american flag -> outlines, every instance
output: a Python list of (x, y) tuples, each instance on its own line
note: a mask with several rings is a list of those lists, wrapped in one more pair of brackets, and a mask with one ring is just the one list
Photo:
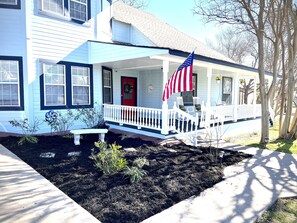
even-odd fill
[(162, 97), (162, 101), (164, 101), (168, 99), (173, 93), (176, 93), (185, 91), (189, 91), (193, 90), (192, 79), (193, 60), (194, 56), (194, 51), (193, 51), (184, 62), (183, 65), (182, 63), (167, 82), (164, 89)]

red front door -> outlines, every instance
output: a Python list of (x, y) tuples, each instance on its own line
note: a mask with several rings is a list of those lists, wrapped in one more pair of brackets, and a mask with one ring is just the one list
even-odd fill
[(131, 106), (136, 106), (137, 104), (137, 79), (132, 77), (121, 77), (121, 101), (122, 105)]

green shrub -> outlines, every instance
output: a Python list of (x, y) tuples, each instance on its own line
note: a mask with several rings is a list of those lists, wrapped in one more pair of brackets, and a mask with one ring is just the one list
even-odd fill
[(18, 141), (18, 145), (22, 145), (26, 143), (37, 143), (38, 141), (38, 139), (34, 136), (32, 134), (36, 133), (38, 130), (41, 123), (39, 120), (35, 119), (33, 123), (29, 123), (29, 122), (28, 118), (25, 118), (25, 119), (18, 121), (14, 119), (8, 122), (14, 127), (21, 128), (24, 136)]
[(149, 161), (144, 157), (140, 157), (136, 158), (133, 162), (133, 166), (135, 166), (139, 168), (140, 169), (142, 169), (144, 165), (149, 165)]
[(95, 127), (99, 127), (103, 125), (104, 123), (102, 115), (100, 111), (99, 110), (98, 106), (95, 106), (97, 104), (95, 103), (94, 108), (83, 108), (77, 109), (78, 116), (81, 121), (89, 128)]
[(127, 167), (127, 162), (125, 158), (124, 159), (124, 154), (119, 150), (121, 147), (120, 145), (116, 145), (115, 143), (111, 144), (107, 149), (107, 144), (99, 143), (100, 142), (96, 143), (95, 142), (95, 146), (99, 148), (101, 150), (97, 153), (93, 148), (90, 158), (94, 160), (95, 164), (94, 164), (96, 168), (100, 169), (104, 174), (108, 175), (112, 175), (118, 173)]
[(74, 121), (78, 120), (79, 118), (78, 114), (74, 111), (70, 109), (67, 109), (67, 111), (63, 113), (62, 113), (58, 111), (50, 111), (45, 114), (45, 120), (49, 126), (50, 126), (52, 131), (56, 132), (60, 132), (63, 133), (67, 132), (74, 123)]
[(130, 177), (130, 182), (133, 184), (139, 182), (146, 174), (147, 176), (147, 172), (145, 170), (141, 169), (136, 166), (132, 166), (131, 168), (128, 166), (127, 166), (124, 172), (124, 176), (125, 175)]

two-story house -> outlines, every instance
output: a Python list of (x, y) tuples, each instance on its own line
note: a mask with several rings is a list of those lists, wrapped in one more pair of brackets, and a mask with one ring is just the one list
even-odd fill
[[(0, 131), (7, 132), (20, 132), (20, 130), (12, 127), (8, 122), (13, 119), (20, 120), (27, 118), (32, 121), (35, 119), (44, 120), (44, 114), (50, 110), (57, 110), (63, 112), (67, 109), (98, 106), (104, 109), (104, 118), (114, 124), (124, 124), (157, 130), (165, 134), (174, 127), (169, 124), (172, 119), (172, 108), (177, 96), (182, 96), (186, 105), (191, 105), (193, 96), (197, 97), (209, 107), (221, 110), (229, 120), (257, 117), (260, 106), (256, 104), (256, 90), (253, 96), (253, 102), (248, 105), (239, 105), (239, 79), (253, 79), (257, 82), (257, 70), (236, 63), (225, 56), (213, 50), (191, 37), (177, 30), (153, 15), (126, 5), (119, 1), (105, 7), (108, 0), (0, 0)], [(194, 91), (175, 94), (168, 101), (162, 102), (162, 93), (164, 85), (170, 76), (195, 48), (195, 54), (193, 68), (194, 76), (193, 80)], [(45, 123), (40, 126), (39, 133), (50, 132), (50, 127)], [(84, 127), (79, 121), (72, 128)], [(220, 84), (215, 80), (220, 79)]]

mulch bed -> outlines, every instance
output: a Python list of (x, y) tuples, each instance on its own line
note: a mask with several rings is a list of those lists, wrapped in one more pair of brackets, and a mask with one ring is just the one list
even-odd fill
[[(94, 146), (94, 142), (98, 140), (98, 135), (84, 135), (80, 146), (74, 146), (72, 138), (65, 138), (61, 136), (38, 136), (39, 140), (38, 144), (27, 144), (20, 146), (17, 145), (18, 137), (4, 137), (0, 138), (0, 143), (17, 155), (74, 200), (97, 218), (104, 223), (111, 223), (139, 222), (179, 202), (192, 196), (197, 196), (204, 190), (211, 187), (223, 179), (223, 168), (243, 160), (249, 156), (245, 154), (227, 151), (222, 161), (222, 167), (220, 163), (212, 162), (212, 155), (209, 148), (199, 148), (183, 145), (162, 146), (149, 141), (145, 141), (139, 138), (132, 138), (122, 137), (122, 135), (108, 132), (105, 139), (109, 144), (115, 142), (125, 148), (134, 148), (138, 151), (130, 152), (125, 151), (125, 156), (130, 165), (135, 158), (140, 157), (146, 157), (149, 161), (149, 166), (144, 167), (148, 174), (138, 184), (131, 184), (129, 179), (121, 174), (117, 174), (110, 176), (103, 175), (102, 172), (94, 167), (94, 163), (89, 157)], [(50, 152), (55, 153), (55, 158), (41, 158), (40, 154)], [(70, 152), (81, 152), (79, 156), (66, 156)]]

